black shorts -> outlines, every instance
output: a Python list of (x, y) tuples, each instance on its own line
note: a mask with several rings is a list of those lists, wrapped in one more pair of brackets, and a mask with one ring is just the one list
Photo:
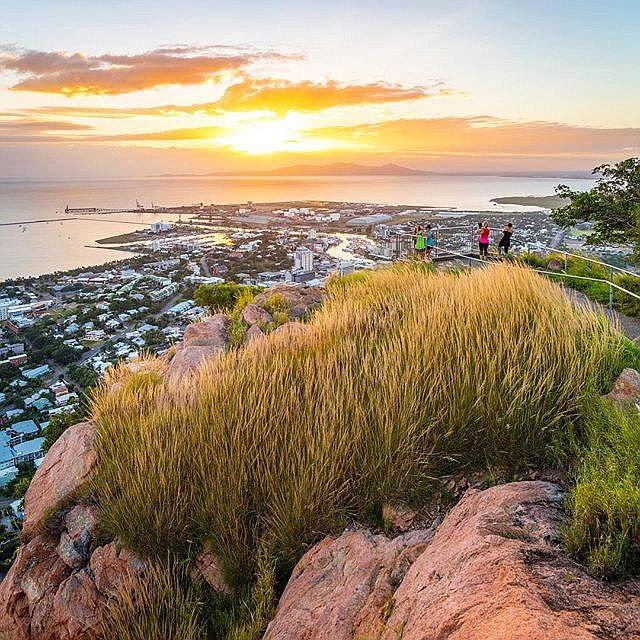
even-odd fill
[(488, 256), (488, 251), (489, 243), (485, 243), (479, 242), (479, 252), (481, 256), (483, 255)]

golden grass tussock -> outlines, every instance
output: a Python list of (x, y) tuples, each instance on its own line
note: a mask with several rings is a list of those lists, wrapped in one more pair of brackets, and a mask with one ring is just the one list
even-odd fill
[(603, 316), (571, 305), (559, 287), (526, 268), (503, 265), (458, 274), (434, 273), (420, 265), (398, 266), (360, 273), (329, 283), (327, 299), (298, 336), (273, 335), (207, 363), (194, 378), (175, 389), (167, 387), (153, 361), (134, 374), (123, 366), (111, 373), (92, 403), (100, 464), (94, 486), (105, 529), (143, 556), (161, 556), (169, 551), (185, 556), (197, 551), (203, 539), (209, 540), (231, 577), (242, 583), (254, 572), (256, 548), (268, 548), (284, 574), (310, 543), (352, 518), (372, 518), (385, 500), (412, 502), (426, 495), (438, 474), (455, 469), (498, 464), (516, 468), (545, 461), (577, 417), (583, 392), (604, 383), (601, 372), (610, 370), (620, 351), (619, 336)]

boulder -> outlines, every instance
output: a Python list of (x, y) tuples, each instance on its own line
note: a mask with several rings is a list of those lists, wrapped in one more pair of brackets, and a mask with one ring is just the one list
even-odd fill
[(254, 299), (254, 303), (258, 306), (262, 306), (270, 300), (268, 299), (278, 298), (282, 299), (286, 306), (290, 308), (300, 303), (302, 296), (301, 290), (299, 287), (292, 285), (276, 285), (278, 286), (272, 287), (261, 293)]
[(179, 381), (186, 377), (193, 375), (205, 361), (216, 356), (219, 352), (214, 348), (209, 346), (187, 345), (178, 350), (167, 366), (166, 375), (167, 379), (174, 381)]
[(211, 347), (215, 352), (222, 353), (228, 348), (230, 338), (226, 327), (227, 321), (227, 317), (223, 314), (216, 314), (202, 321), (193, 323), (187, 326), (184, 332), (182, 343), (178, 346), (178, 350), (191, 346), (202, 346)]
[(640, 403), (640, 375), (635, 369), (625, 368), (619, 375), (607, 397), (617, 404), (622, 405), (631, 403), (636, 404)]
[(280, 601), (275, 618), (268, 627), (263, 640), (313, 639), (352, 640), (376, 636), (358, 635), (358, 629), (363, 626), (371, 626), (373, 618), (390, 603), (395, 589), (415, 559), (424, 549), (432, 534), (426, 531), (410, 532), (392, 540), (383, 535), (375, 535), (367, 531), (348, 531), (336, 539), (326, 538), (304, 555), (294, 570)]
[[(414, 531), (393, 539), (361, 533), (346, 533), (336, 539), (326, 539), (307, 553), (298, 564), (282, 596), (275, 617), (264, 636), (265, 640), (356, 640), (374, 638), (381, 640), (422, 640), (438, 638), (452, 640), (583, 640), (640, 638), (640, 594), (631, 586), (604, 584), (586, 574), (564, 551), (558, 536), (563, 519), (563, 496), (556, 485), (547, 482), (529, 481), (497, 486), (483, 491), (469, 489), (459, 503), (446, 516), (429, 542), (424, 532)], [(404, 548), (403, 567), (399, 571), (393, 558), (398, 544)]]
[(99, 529), (99, 512), (96, 506), (92, 505), (75, 505), (64, 517), (64, 522), (70, 539), (75, 543), (81, 545), (85, 552), (87, 551), (90, 543)]
[(110, 600), (130, 588), (132, 579), (144, 569), (144, 564), (129, 552), (120, 549), (113, 543), (96, 548), (89, 561), (71, 568), (59, 555), (54, 543), (42, 536), (37, 536), (21, 548), (15, 561), (5, 579), (0, 585), (0, 637), (4, 640), (92, 640), (96, 629), (106, 611)]
[(83, 422), (69, 427), (48, 451), (36, 473), (25, 495), (24, 506), (23, 535), (28, 539), (35, 534), (44, 516), (52, 513), (62, 504), (71, 499), (88, 484), (96, 465), (96, 453), (94, 447), (95, 428), (91, 422)]
[(69, 534), (66, 531), (61, 534), (60, 540), (56, 548), (56, 551), (59, 557), (72, 569), (78, 568), (85, 564), (88, 558), (85, 550), (80, 544), (76, 545), (75, 541), (70, 538)]
[(255, 325), (250, 326), (247, 332), (244, 340), (244, 344), (246, 345), (251, 343), (257, 339), (264, 337), (264, 333), (257, 324), (253, 324)]
[(267, 325), (272, 321), (272, 317), (270, 313), (261, 307), (254, 304), (249, 304), (242, 310), (241, 317), (242, 321), (250, 325)]
[(31, 634), (31, 618), (35, 615), (44, 616), (51, 611), (55, 594), (60, 584), (71, 574), (71, 570), (56, 553), (55, 543), (42, 536), (36, 536), (20, 549), (14, 562), (7, 575), (0, 585), (0, 637), (4, 640), (31, 640), (37, 638)]
[(165, 377), (170, 381), (179, 381), (196, 373), (199, 367), (207, 360), (217, 356), (227, 350), (230, 340), (226, 325), (227, 319), (224, 314), (217, 314), (203, 321), (188, 325), (184, 333), (182, 342), (176, 345), (174, 354), (166, 365)]
[(96, 588), (101, 595), (110, 598), (117, 596), (122, 590), (126, 588), (137, 575), (144, 571), (145, 563), (129, 551), (121, 547), (116, 542), (112, 542), (96, 549), (90, 559), (89, 566)]
[(297, 336), (304, 335), (307, 331), (307, 327), (304, 323), (296, 322), (286, 322), (272, 332), (273, 335), (283, 335), (289, 338), (293, 338)]
[(295, 320), (300, 319), (306, 316), (309, 311), (309, 307), (303, 304), (297, 304), (289, 310), (289, 317)]

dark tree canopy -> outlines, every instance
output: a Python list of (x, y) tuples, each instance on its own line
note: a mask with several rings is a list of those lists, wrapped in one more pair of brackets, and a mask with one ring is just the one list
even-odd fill
[(568, 204), (554, 211), (551, 218), (561, 227), (571, 226), (581, 221), (589, 221), (594, 223), (593, 232), (589, 241), (594, 244), (605, 243), (634, 244), (637, 255), (640, 248), (640, 158), (630, 158), (613, 165), (607, 164), (596, 167), (592, 173), (601, 176), (591, 190), (583, 192), (572, 191), (567, 185), (560, 185), (555, 189), (558, 195), (569, 200)]

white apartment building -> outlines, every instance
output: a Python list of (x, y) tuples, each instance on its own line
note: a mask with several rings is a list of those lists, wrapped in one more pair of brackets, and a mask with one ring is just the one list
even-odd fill
[(313, 271), (313, 265), (314, 257), (312, 251), (305, 247), (299, 247), (294, 253), (294, 270), (300, 272), (307, 273)]

